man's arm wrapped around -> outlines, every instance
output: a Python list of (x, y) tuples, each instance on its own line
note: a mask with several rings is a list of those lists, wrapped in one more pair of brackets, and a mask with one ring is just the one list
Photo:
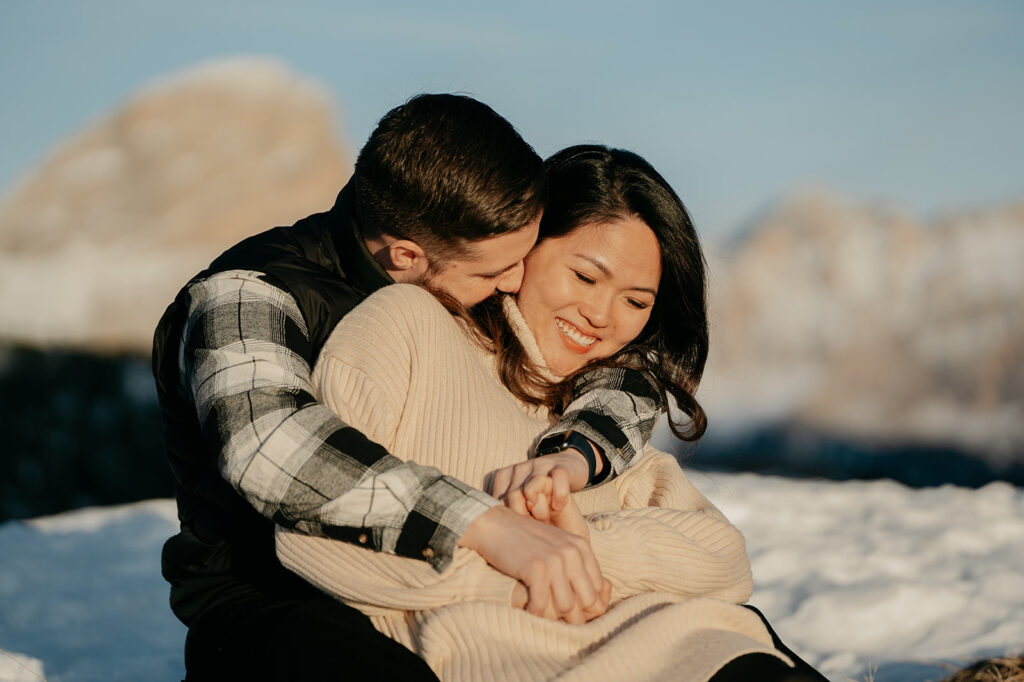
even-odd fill
[(314, 397), (310, 369), (303, 352), (308, 345), (308, 332), (298, 307), (290, 295), (258, 272), (226, 271), (196, 282), (188, 291), (188, 318), (183, 334), (179, 364), (183, 389), (191, 394), (209, 448), (218, 454), (218, 466), (223, 477), (263, 516), (307, 534), (331, 537), (430, 562), (435, 570), (442, 570), (451, 560), (459, 537), (470, 523), (495, 503), (490, 497), (433, 468), (397, 459)]

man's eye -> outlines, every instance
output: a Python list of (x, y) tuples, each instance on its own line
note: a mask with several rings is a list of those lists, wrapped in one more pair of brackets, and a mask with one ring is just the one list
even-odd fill
[(589, 277), (578, 271), (574, 271), (577, 278), (581, 281), (588, 284), (595, 284), (597, 281)]

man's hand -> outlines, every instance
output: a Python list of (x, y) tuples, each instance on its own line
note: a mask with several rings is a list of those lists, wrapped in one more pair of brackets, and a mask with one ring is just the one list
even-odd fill
[[(594, 608), (584, 611), (577, 608), (570, 614), (563, 618), (554, 610), (553, 604), (549, 603), (548, 607), (541, 617), (551, 620), (562, 620), (571, 624), (580, 624), (591, 620), (601, 615), (606, 611), (610, 598), (612, 586), (609, 580), (605, 579), (599, 603)], [(521, 583), (517, 583), (514, 589), (512, 599), (512, 607), (526, 609), (528, 601), (528, 589)]]
[(580, 536), (516, 513), (504, 506), (495, 506), (473, 521), (459, 541), (459, 546), (473, 549), (498, 570), (520, 581), (527, 591), (526, 611), (538, 616), (555, 615), (566, 622), (581, 623), (604, 613), (608, 607), (610, 584), (604, 579), (588, 542)]

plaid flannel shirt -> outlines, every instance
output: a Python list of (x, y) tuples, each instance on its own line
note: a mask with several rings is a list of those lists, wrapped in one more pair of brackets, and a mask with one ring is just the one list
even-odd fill
[[(258, 272), (234, 271), (221, 272), (193, 284), (188, 291), (188, 315), (181, 344), (179, 362), (181, 385), (191, 397), (210, 447), (217, 453), (220, 473), (257, 511), (279, 523), (315, 535), (350, 539), (353, 533), (337, 531), (363, 528), (356, 541), (375, 550), (426, 560), (440, 572), (451, 562), (459, 537), (480, 514), (498, 503), (494, 498), (432, 468), (396, 458), (352, 428), (312, 396), (311, 367), (293, 348), (296, 340), (309, 338), (299, 307), (288, 293), (266, 282)], [(617, 473), (623, 471), (649, 438), (662, 408), (659, 395), (637, 371), (603, 369), (584, 376), (561, 422), (548, 433), (577, 429), (602, 448)]]

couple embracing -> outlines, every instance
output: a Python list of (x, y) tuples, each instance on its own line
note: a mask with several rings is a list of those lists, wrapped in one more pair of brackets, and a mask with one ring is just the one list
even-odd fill
[(164, 547), (162, 567), (171, 588), (171, 609), (189, 628), (185, 649), (187, 680), (266, 679), (624, 680), (823, 680), (781, 642), (758, 611), (749, 606), (751, 575), (742, 536), (686, 479), (675, 460), (645, 444), (671, 397), (682, 416), (675, 435), (694, 441), (707, 422), (695, 395), (708, 351), (704, 258), (684, 205), (660, 175), (637, 154), (593, 145), (569, 147), (543, 162), (505, 119), (471, 97), (422, 94), (385, 115), (358, 156), (353, 176), (331, 210), (251, 237), (225, 252), (182, 289), (156, 328), (153, 361), (182, 528)]

